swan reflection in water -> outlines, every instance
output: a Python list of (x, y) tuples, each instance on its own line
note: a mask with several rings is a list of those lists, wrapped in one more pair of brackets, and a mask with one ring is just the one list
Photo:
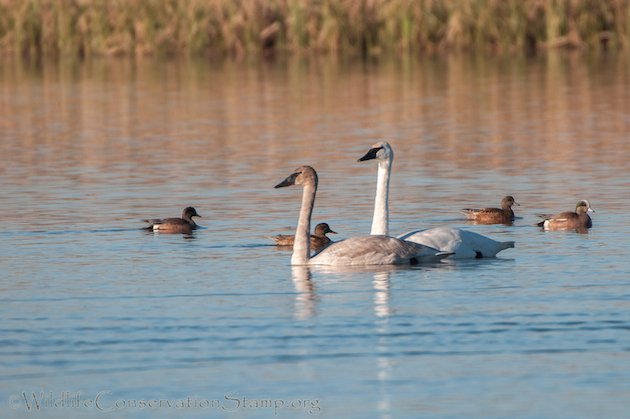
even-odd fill
[(377, 356), (373, 373), (378, 385), (378, 399), (375, 406), (380, 417), (389, 417), (392, 411), (392, 406), (390, 391), (391, 372), (393, 367), (392, 362), (390, 343), (390, 323), (389, 318), (392, 313), (390, 305), (390, 280), (395, 271), (406, 269), (399, 267), (387, 265), (385, 266), (355, 267), (342, 267), (320, 266), (313, 267), (303, 266), (296, 266), (292, 268), (293, 280), (297, 293), (295, 305), (296, 310), (295, 317), (302, 320), (312, 316), (316, 313), (315, 306), (319, 300), (315, 294), (315, 288), (313, 284), (311, 270), (315, 270), (315, 274), (332, 275), (338, 274), (338, 280), (343, 281), (345, 275), (350, 276), (354, 273), (369, 272), (373, 274), (372, 284), (373, 290), (374, 333), (376, 337), (376, 346)]
[(387, 318), (391, 313), (389, 302), (390, 296), (390, 281), (391, 271), (389, 270), (384, 271), (374, 272), (373, 284), (374, 292), (374, 313), (377, 318)]
[(291, 267), (292, 279), (296, 291), (295, 304), (295, 317), (298, 319), (307, 319), (316, 315), (316, 306), (319, 301), (315, 285), (312, 279), (313, 272), (319, 273), (327, 275), (334, 274), (349, 274), (370, 271), (373, 273), (373, 277), (372, 286), (374, 290), (373, 300), (374, 314), (376, 318), (386, 318), (391, 314), (390, 303), (390, 279), (392, 272), (402, 268), (393, 266), (349, 267), (314, 266), (299, 265)]
[(392, 367), (389, 342), (389, 318), (392, 313), (390, 306), (390, 280), (392, 273), (390, 269), (374, 272), (372, 284), (374, 289), (374, 295), (373, 299), (374, 303), (375, 325), (378, 334), (377, 345), (377, 353), (380, 355), (377, 357), (376, 372), (379, 396), (378, 395), (377, 409), (381, 417), (390, 417), (392, 409), (392, 405), (389, 392), (389, 383)]
[(293, 265), (291, 269), (292, 278), (296, 293), (294, 315), (297, 320), (305, 320), (313, 317), (316, 313), (316, 304), (318, 298), (315, 291), (315, 287), (312, 281), (312, 275), (309, 267), (305, 265)]

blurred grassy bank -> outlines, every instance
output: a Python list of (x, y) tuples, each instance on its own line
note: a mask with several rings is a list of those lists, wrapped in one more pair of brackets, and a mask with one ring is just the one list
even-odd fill
[(247, 54), (271, 54), (275, 52), (314, 52), (366, 56), (392, 52), (416, 54), (458, 50), (471, 50), (495, 52), (515, 52), (557, 47), (627, 49), (630, 45), (630, 0), (177, 0), (0, 0), (0, 54), (29, 57), (56, 56), (80, 57), (117, 55), (128, 56), (241, 56)]

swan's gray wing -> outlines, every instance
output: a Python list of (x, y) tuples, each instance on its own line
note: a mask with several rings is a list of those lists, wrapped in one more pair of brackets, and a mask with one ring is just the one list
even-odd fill
[(449, 254), (427, 246), (417, 244), (386, 236), (371, 235), (351, 238), (333, 243), (311, 259), (310, 263), (317, 265), (380, 265), (413, 264), (425, 262), (436, 262), (448, 256)]

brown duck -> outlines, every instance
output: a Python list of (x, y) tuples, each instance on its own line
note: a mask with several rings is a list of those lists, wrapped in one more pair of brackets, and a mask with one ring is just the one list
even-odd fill
[[(331, 230), (327, 223), (319, 223), (315, 228), (314, 233), (310, 237), (310, 245), (313, 250), (319, 250), (325, 247), (332, 242), (326, 235), (328, 233), (337, 234), (335, 231)], [(277, 235), (272, 237), (272, 238), (278, 246), (283, 246), (292, 247), (294, 243), (294, 235)]]
[(574, 230), (572, 229), (584, 230), (592, 227), (592, 221), (588, 213), (593, 213), (595, 212), (590, 205), (589, 201), (585, 200), (581, 200), (576, 205), (575, 212), (568, 211), (549, 216), (547, 215), (538, 215), (545, 219), (536, 225), (546, 230)]
[(145, 219), (144, 221), (150, 224), (146, 229), (151, 231), (163, 233), (180, 233), (189, 234), (198, 227), (191, 217), (201, 217), (193, 207), (187, 207), (183, 210), (181, 218), (151, 219)]
[(469, 220), (473, 220), (478, 223), (483, 224), (496, 224), (501, 223), (506, 224), (510, 224), (514, 221), (515, 217), (512, 207), (513, 205), (520, 206), (515, 200), (513, 196), (505, 196), (501, 201), (501, 208), (494, 208), (472, 209), (468, 208), (461, 210)]

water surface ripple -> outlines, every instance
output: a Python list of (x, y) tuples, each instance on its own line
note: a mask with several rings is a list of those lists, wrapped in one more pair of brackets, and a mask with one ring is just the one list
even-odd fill
[[(303, 417), (625, 417), (630, 407), (630, 260), (628, 248), (630, 94), (628, 58), (609, 55), (551, 54), (533, 58), (449, 57), (361, 64), (338, 61), (297, 60), (255, 64), (139, 61), (95, 61), (78, 64), (44, 63), (38, 67), (8, 61), (0, 63), (0, 262), (0, 400), (4, 417), (21, 417), (36, 408), (40, 417), (157, 417), (260, 416)], [(298, 188), (272, 189), (298, 165), (311, 164), (321, 177), (313, 222), (328, 222), (340, 238), (369, 233), (376, 177), (375, 164), (357, 161), (378, 139), (388, 139), (396, 151), (390, 195), (391, 229), (394, 235), (415, 228), (451, 225), (517, 243), (494, 260), (453, 261), (409, 268), (342, 269), (290, 267), (290, 253), (273, 247), (269, 235), (293, 232), (300, 200)], [(597, 212), (589, 233), (538, 231), (536, 214), (572, 209), (580, 198), (588, 198)], [(496, 205), (509, 193), (521, 203), (514, 226), (467, 224), (459, 208)], [(197, 208), (203, 228), (188, 236), (142, 232), (142, 218), (177, 216), (188, 204)], [(137, 406), (128, 400), (196, 401), (194, 406)], [(75, 406), (64, 400), (64, 392), (102, 404)], [(252, 402), (262, 400), (283, 401), (281, 409)], [(33, 407), (33, 393), (45, 404)], [(59, 403), (44, 403), (49, 395)]]

